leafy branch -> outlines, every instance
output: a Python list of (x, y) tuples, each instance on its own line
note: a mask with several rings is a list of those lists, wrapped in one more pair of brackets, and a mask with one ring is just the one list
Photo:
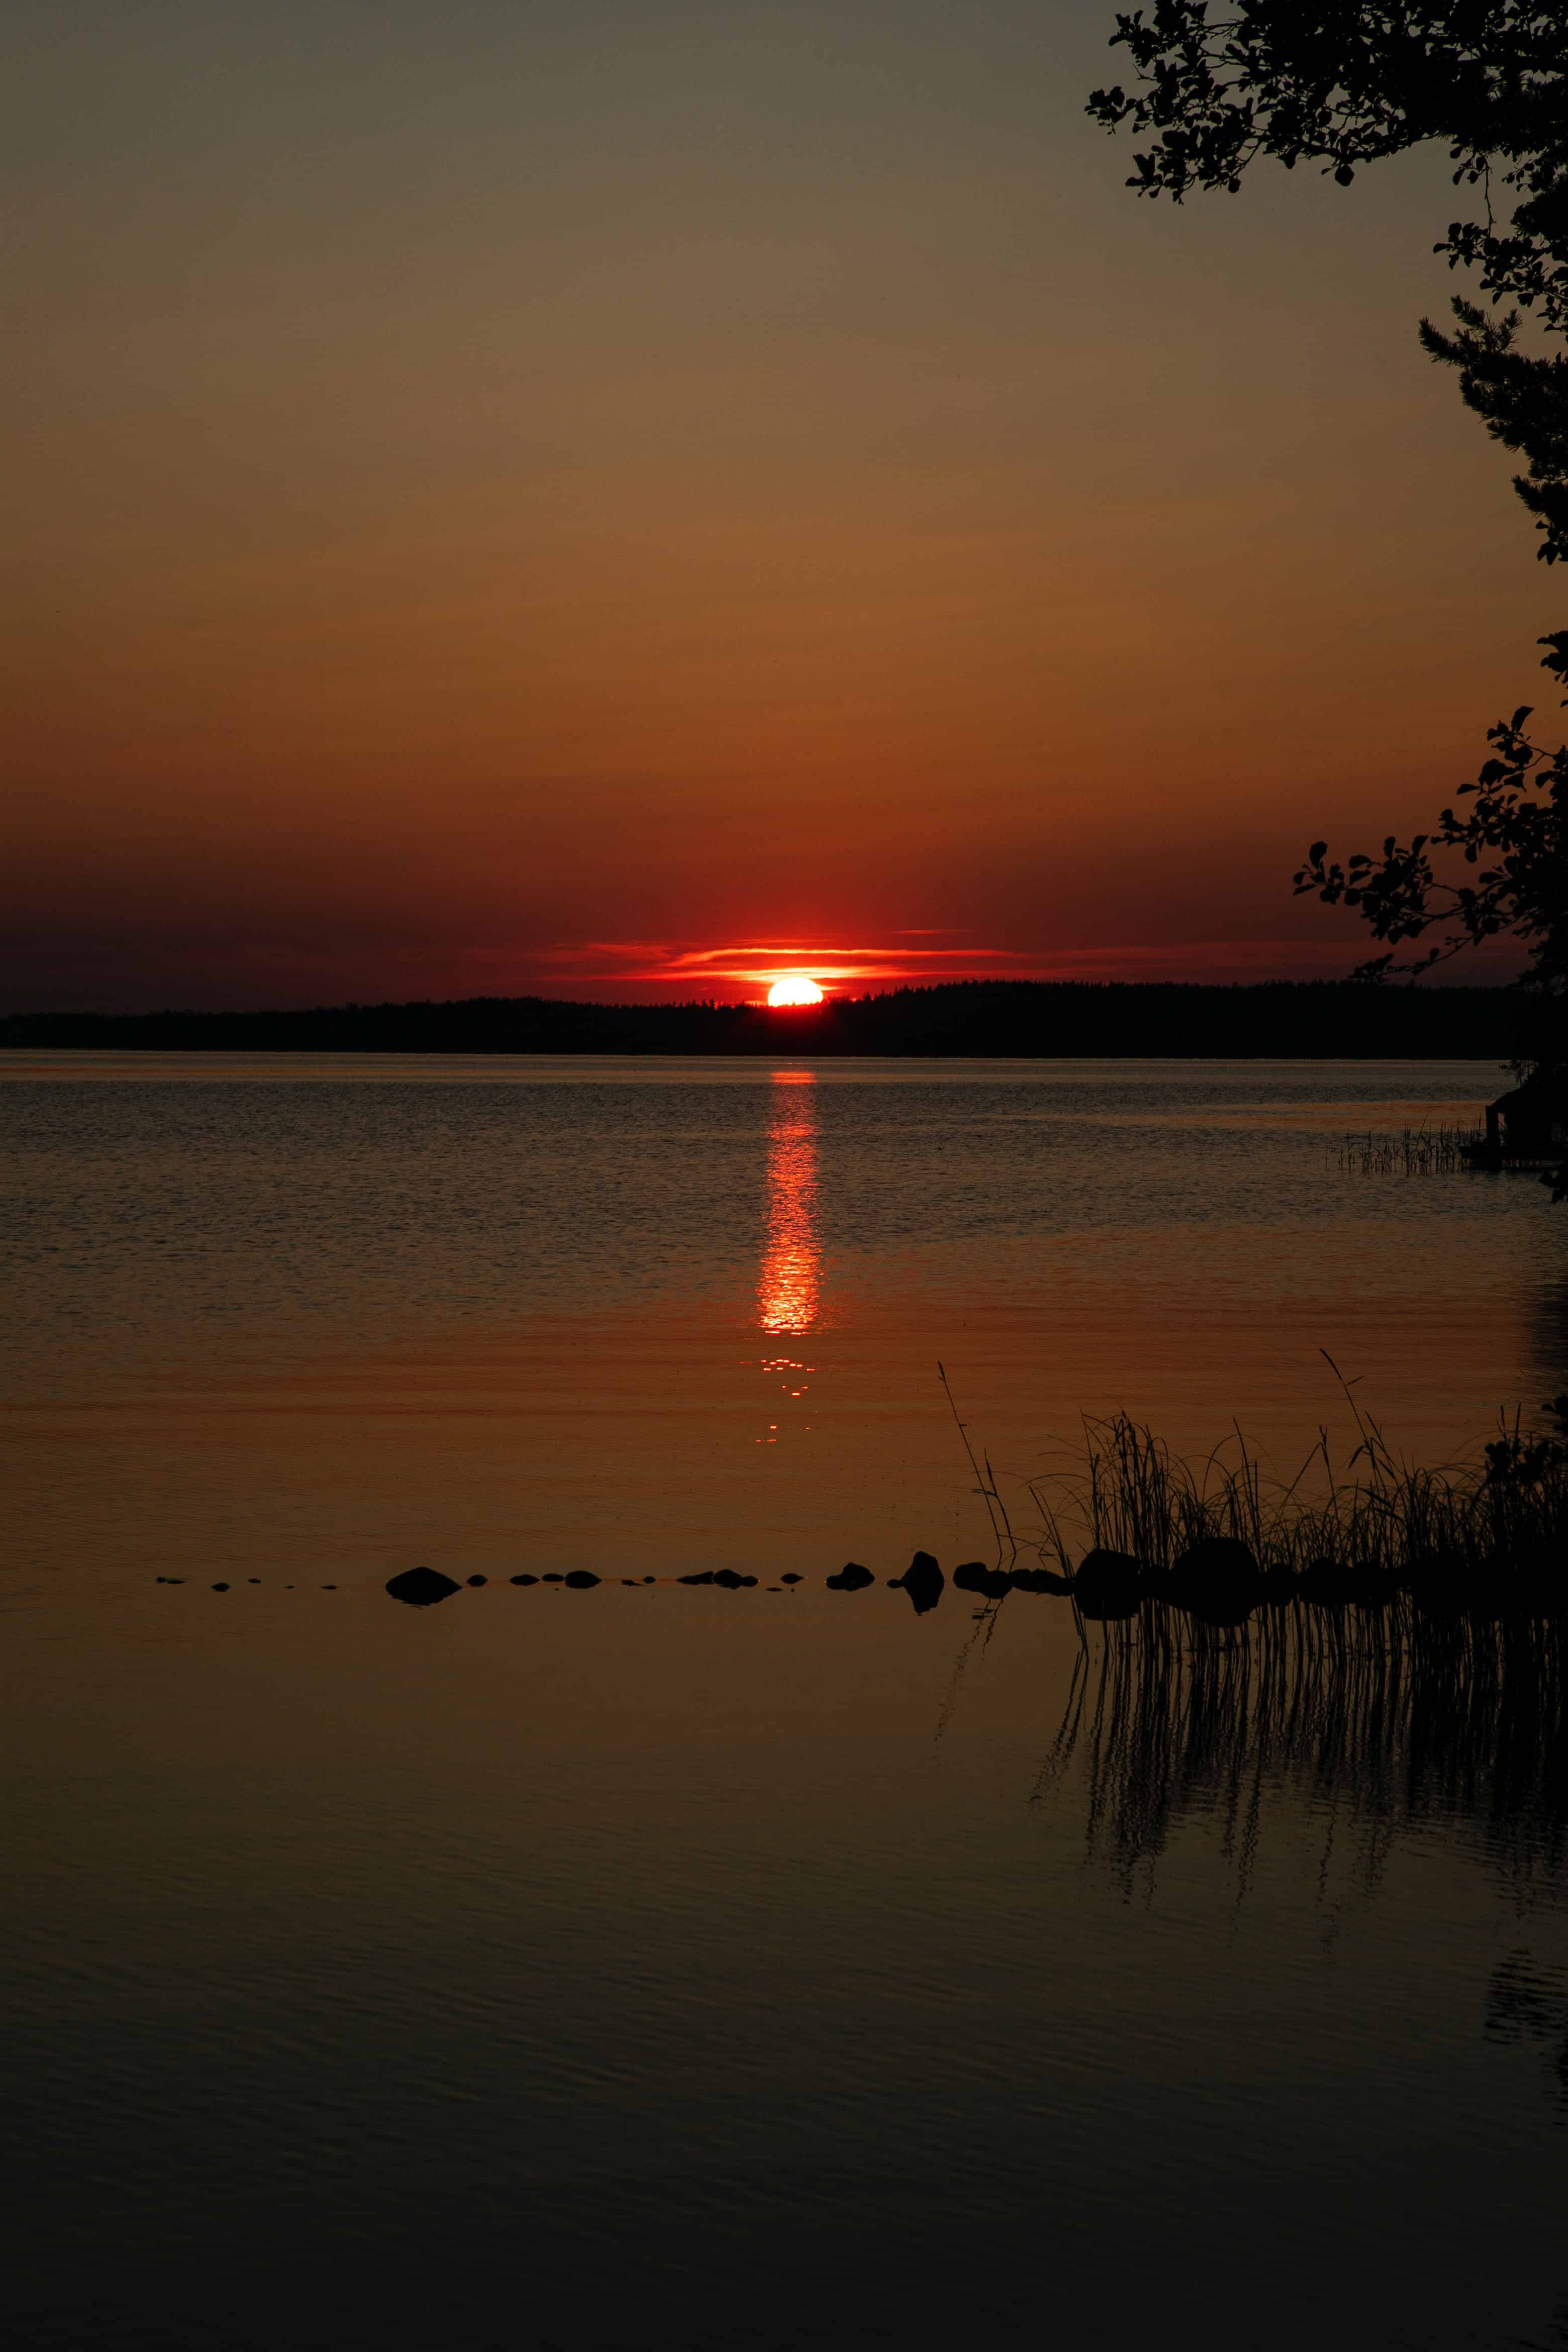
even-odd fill
[[(1242, 1), (1233, 15), (1210, 22), (1206, 0), (1159, 0), (1151, 12), (1118, 13), (1111, 47), (1125, 47), (1142, 84), (1131, 94), (1120, 85), (1092, 91), (1086, 110), (1104, 127), (1153, 134), (1127, 184), (1141, 194), (1182, 200), (1191, 190), (1239, 192), (1243, 173), (1262, 156), (1291, 168), (1312, 162), (1344, 187), (1362, 167), (1435, 140), (1447, 145), (1455, 184), (1481, 190), (1482, 216), (1453, 221), (1434, 248), (1454, 268), (1474, 268), (1492, 304), (1516, 303), (1550, 333), (1568, 330), (1568, 27), (1561, 0), (1395, 0)], [(1492, 321), (1472, 305), (1456, 301), (1458, 332), (1446, 337), (1424, 321), (1421, 340), (1432, 357), (1460, 369), (1462, 395), (1505, 446), (1525, 453), (1528, 470), (1515, 484), (1542, 534), (1538, 552), (1548, 562), (1568, 556), (1568, 362), (1520, 350), (1518, 312)], [(1493, 201), (1504, 190), (1516, 200), (1500, 226)]]
[[(1357, 852), (1344, 864), (1328, 862), (1326, 842), (1315, 842), (1293, 878), (1296, 895), (1315, 894), (1327, 905), (1354, 908), (1389, 951), (1359, 966), (1353, 977), (1378, 982), (1397, 972), (1414, 973), (1508, 932), (1530, 943), (1529, 984), (1552, 998), (1568, 995), (1568, 743), (1549, 751), (1524, 731), (1533, 711), (1525, 705), (1488, 731), (1491, 752), (1474, 781), (1460, 784), (1456, 797), (1468, 807), (1446, 807), (1431, 834), (1417, 834), (1405, 845), (1387, 835), (1379, 858)], [(1539, 641), (1549, 647), (1543, 666), (1563, 678), (1568, 673), (1567, 630)], [(1454, 851), (1476, 872), (1473, 879), (1449, 879), (1434, 866), (1432, 852)], [(1419, 955), (1399, 961), (1394, 950), (1436, 929), (1442, 936)]]

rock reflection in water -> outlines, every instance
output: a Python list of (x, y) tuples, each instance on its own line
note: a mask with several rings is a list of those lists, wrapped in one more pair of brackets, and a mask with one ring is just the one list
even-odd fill
[(1540, 1883), (1561, 1877), (1568, 1818), (1568, 1718), (1563, 1685), (1568, 1643), (1552, 1622), (1428, 1624), (1420, 1620), (1397, 1642), (1347, 1638), (1332, 1618), (1303, 1611), (1300, 1619), (1266, 1617), (1247, 1642), (1193, 1641), (1152, 1626), (1137, 1640), (1113, 1635), (1080, 1657), (1059, 1729), (1040, 1776), (1037, 1795), (1081, 1773), (1089, 1854), (1131, 1882), (1189, 1819), (1216, 1820), (1245, 1892), (1274, 1807), (1293, 1800), (1324, 1822), (1325, 1849), (1349, 1832), (1373, 1882), (1392, 1843), (1414, 1829), (1440, 1823), (1459, 1833), (1522, 1899)]

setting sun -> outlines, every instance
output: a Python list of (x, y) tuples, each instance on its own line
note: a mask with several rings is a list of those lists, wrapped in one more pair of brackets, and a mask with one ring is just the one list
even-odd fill
[(767, 1001), (771, 1007), (794, 1007), (820, 1004), (824, 1000), (824, 992), (815, 982), (804, 974), (791, 974), (779, 978), (770, 988)]

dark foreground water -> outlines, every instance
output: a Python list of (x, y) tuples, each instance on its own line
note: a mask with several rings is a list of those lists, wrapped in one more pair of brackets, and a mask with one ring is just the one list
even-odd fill
[[(4, 1065), (5, 1860), (0, 2302), (10, 2340), (71, 2347), (846, 2346), (879, 2342), (1549, 2347), (1568, 2342), (1568, 1970), (1561, 1692), (1530, 1645), (1470, 1640), (1414, 1659), (1284, 1635), (1237, 1649), (1081, 1644), (1064, 1604), (1016, 1593), (990, 1612), (952, 1587), (924, 1617), (885, 1584), (920, 1543), (952, 1567), (991, 1541), (935, 1364), (1024, 1518), (1029, 1476), (1061, 1468), (1080, 1412), (1128, 1407), (1196, 1448), (1239, 1419), (1286, 1478), (1325, 1423), (1342, 1458), (1353, 1442), (1325, 1349), (1405, 1452), (1442, 1459), (1568, 1383), (1568, 1217), (1527, 1180), (1347, 1178), (1332, 1163), (1343, 1132), (1468, 1115), (1499, 1081), (1485, 1066), (507, 1066), (30, 1063)], [(418, 1560), (490, 1580), (421, 1612), (386, 1599), (384, 1579)], [(586, 1592), (506, 1580), (584, 1567), (606, 1580)], [(673, 1580), (726, 1566), (760, 1579), (732, 1592)], [(879, 1578), (856, 1594), (823, 1583), (851, 1556)]]

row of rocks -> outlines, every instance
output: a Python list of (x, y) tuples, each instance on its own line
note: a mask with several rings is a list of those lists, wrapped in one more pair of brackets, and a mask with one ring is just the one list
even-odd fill
[[(1012, 1591), (1065, 1593), (1074, 1589), (1068, 1580), (1045, 1570), (1000, 1570), (972, 1561), (952, 1570), (953, 1588), (993, 1601)], [(443, 1601), (464, 1589), (458, 1581), (425, 1564), (392, 1576), (384, 1587), (390, 1596), (410, 1606), (426, 1607)], [(903, 1576), (888, 1580), (889, 1589), (906, 1591), (918, 1615), (935, 1608), (945, 1588), (945, 1575), (932, 1555), (917, 1550)], [(577, 1570), (566, 1572), (519, 1573), (507, 1580), (512, 1587), (559, 1586), (576, 1591), (593, 1590), (606, 1580), (590, 1570)], [(673, 1580), (686, 1587), (710, 1586), (730, 1591), (758, 1588), (759, 1577), (726, 1569), (682, 1575)], [(824, 1580), (828, 1591), (856, 1592), (873, 1587), (878, 1579), (865, 1565), (851, 1561)], [(788, 1571), (766, 1589), (776, 1591), (804, 1584), (803, 1576)], [(618, 1580), (626, 1587), (652, 1586), (660, 1580), (649, 1575)], [(468, 1588), (484, 1588), (491, 1581), (484, 1573), (474, 1573), (464, 1580)], [(180, 1586), (188, 1579), (159, 1575), (157, 1582)], [(217, 1581), (210, 1589), (223, 1593), (231, 1589), (227, 1581)], [(336, 1584), (325, 1584), (320, 1589), (336, 1591)], [(252, 1577), (247, 1582), (258, 1586), (262, 1580)]]
[[(411, 1606), (427, 1606), (447, 1599), (461, 1589), (456, 1581), (430, 1567), (421, 1565), (388, 1579), (384, 1589), (393, 1597)], [(599, 1586), (604, 1580), (590, 1570), (579, 1570), (563, 1573), (551, 1572), (537, 1576), (523, 1572), (510, 1579), (512, 1586), (528, 1587), (542, 1583), (559, 1585), (574, 1590), (588, 1590)], [(490, 1580), (483, 1574), (473, 1574), (465, 1580), (470, 1588), (483, 1588)], [(647, 1576), (640, 1581), (652, 1584), (656, 1580)], [(627, 1579), (622, 1581), (631, 1583), (638, 1580)]]
[[(1158, 1599), (1215, 1625), (1238, 1625), (1267, 1598), (1277, 1597), (1248, 1547), (1234, 1539), (1213, 1537), (1187, 1548), (1169, 1572), (1158, 1575), (1134, 1555), (1099, 1547), (1089, 1551), (1072, 1577), (1044, 1568), (1003, 1570), (977, 1561), (962, 1564), (952, 1572), (953, 1589), (992, 1602), (1014, 1592), (1071, 1597), (1084, 1618), (1109, 1622), (1133, 1616), (1145, 1600)], [(905, 1591), (918, 1615), (936, 1608), (945, 1587), (944, 1574), (933, 1555), (917, 1550), (902, 1577), (888, 1580), (889, 1588)], [(393, 1598), (421, 1607), (443, 1600), (460, 1590), (456, 1582), (426, 1566), (391, 1578), (385, 1588)], [(681, 1575), (679, 1584), (736, 1590), (757, 1587), (760, 1579), (731, 1570)], [(854, 1593), (870, 1588), (877, 1580), (870, 1569), (852, 1560), (825, 1580), (827, 1590)], [(580, 1570), (563, 1574), (514, 1576), (513, 1585), (551, 1583), (584, 1591), (603, 1581), (592, 1572)], [(1318, 1597), (1306, 1578), (1290, 1582), (1306, 1598)], [(804, 1579), (790, 1573), (769, 1590), (800, 1584)], [(478, 1574), (467, 1580), (470, 1586), (483, 1586), (489, 1580)]]
[[(1132, 1554), (1098, 1546), (1088, 1552), (1072, 1576), (1043, 1568), (1005, 1570), (974, 1560), (952, 1570), (952, 1588), (992, 1603), (1013, 1592), (1070, 1597), (1086, 1621), (1127, 1622), (1148, 1602), (1169, 1606), (1215, 1628), (1237, 1628), (1258, 1610), (1300, 1601), (1326, 1611), (1383, 1611), (1404, 1595), (1420, 1613), (1435, 1617), (1551, 1616), (1563, 1606), (1561, 1564), (1542, 1563), (1534, 1573), (1516, 1565), (1492, 1592), (1478, 1592), (1475, 1569), (1461, 1559), (1436, 1555), (1409, 1563), (1397, 1578), (1319, 1558), (1298, 1573), (1267, 1572), (1246, 1542), (1214, 1536), (1190, 1545), (1165, 1571)], [(933, 1555), (917, 1550), (903, 1576), (887, 1580), (889, 1589), (904, 1591), (918, 1616), (937, 1607), (948, 1581)], [(423, 1564), (395, 1576), (384, 1586), (390, 1596), (413, 1607), (443, 1601), (463, 1589), (456, 1580)], [(607, 1580), (587, 1570), (511, 1576), (511, 1586), (552, 1585), (582, 1591)], [(758, 1588), (759, 1577), (726, 1569), (680, 1575), (676, 1582), (732, 1591)], [(876, 1584), (872, 1570), (853, 1560), (825, 1580), (827, 1590), (854, 1593)], [(792, 1571), (765, 1589), (777, 1592), (806, 1581)], [(658, 1578), (620, 1578), (624, 1586), (651, 1586)], [(478, 1572), (465, 1580), (469, 1587), (485, 1587), (490, 1580)], [(184, 1585), (185, 1577), (159, 1576), (160, 1584)], [(217, 1580), (210, 1589), (226, 1593), (230, 1584)]]
[[(1044, 1570), (1002, 1571), (973, 1561), (953, 1570), (953, 1588), (993, 1600), (1010, 1591), (1065, 1592), (1070, 1589), (1067, 1580)], [(933, 1555), (917, 1550), (903, 1576), (888, 1580), (889, 1588), (906, 1591), (917, 1614), (924, 1614), (938, 1605), (947, 1580)], [(391, 1596), (411, 1606), (426, 1606), (446, 1600), (462, 1589), (458, 1582), (430, 1567), (419, 1566), (389, 1579), (384, 1588)], [(758, 1577), (726, 1569), (682, 1575), (674, 1580), (686, 1587), (710, 1586), (727, 1590), (755, 1589)], [(566, 1573), (519, 1574), (509, 1580), (512, 1585), (555, 1584), (576, 1590), (591, 1589), (605, 1580), (590, 1571), (579, 1570)], [(828, 1591), (856, 1592), (873, 1587), (878, 1579), (864, 1564), (851, 1561), (824, 1580)], [(799, 1574), (786, 1573), (767, 1590), (792, 1588), (806, 1581)], [(658, 1580), (650, 1576), (620, 1580), (625, 1585), (652, 1584)], [(467, 1578), (469, 1587), (483, 1587), (489, 1580), (480, 1573)]]
[[(184, 1585), (190, 1580), (184, 1577), (159, 1574), (154, 1580), (158, 1583), (173, 1587)], [(221, 1580), (213, 1581), (209, 1589), (216, 1592), (226, 1592), (232, 1589), (229, 1581)], [(336, 1582), (327, 1582), (317, 1588), (322, 1591), (334, 1591), (338, 1590)], [(252, 1587), (260, 1586), (263, 1580), (256, 1576), (246, 1580)], [(297, 1588), (292, 1581), (282, 1588), (291, 1591)]]

